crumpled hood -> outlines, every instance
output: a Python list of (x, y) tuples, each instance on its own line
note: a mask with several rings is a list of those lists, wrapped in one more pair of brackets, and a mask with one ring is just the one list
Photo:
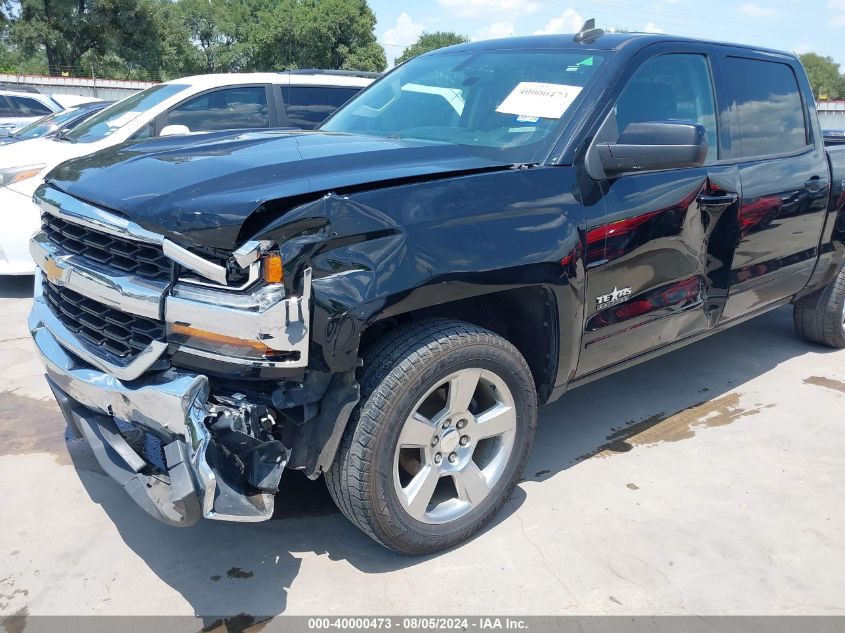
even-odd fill
[[(467, 147), (402, 139), (390, 139), (333, 133), (280, 130), (236, 133), (230, 132), (164, 138), (118, 146), (61, 164), (47, 175), (47, 182), (69, 194), (118, 213), (149, 230), (166, 235), (180, 242), (220, 249), (232, 249), (249, 236), (238, 237), (242, 225), (263, 203), (304, 196), (386, 181), (503, 166), (501, 162), (479, 155)], [(276, 217), (269, 212), (267, 223)]]

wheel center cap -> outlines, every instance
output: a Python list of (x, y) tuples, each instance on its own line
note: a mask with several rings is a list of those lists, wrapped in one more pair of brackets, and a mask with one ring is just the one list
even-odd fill
[(442, 435), (441, 444), (443, 451), (449, 453), (453, 451), (458, 447), (460, 439), (460, 435), (455, 429), (449, 429)]

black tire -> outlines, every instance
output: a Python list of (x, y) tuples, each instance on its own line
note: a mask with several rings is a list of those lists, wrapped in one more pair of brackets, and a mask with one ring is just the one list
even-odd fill
[[(529, 454), (536, 426), (537, 396), (531, 372), (523, 357), (509, 342), (489, 330), (459, 321), (444, 319), (425, 319), (393, 330), (365, 353), (361, 401), (352, 415), (334, 461), (326, 476), (329, 491), (336, 504), (346, 517), (377, 542), (397, 552), (417, 555), (440, 551), (465, 541), (487, 524), (510, 496), (521, 475)], [(493, 373), (506, 384), (513, 397), (516, 420), (513, 444), (500, 476), (487, 495), (461, 518), (436, 525), (418, 521), (405, 510), (394, 487), (394, 454), (403, 424), (420, 398), (454, 372), (466, 368), (479, 368)]]
[(838, 275), (825, 287), (813, 294), (799, 300), (794, 306), (793, 319), (796, 332), (807, 341), (838, 349), (845, 348), (845, 268), (840, 268)]

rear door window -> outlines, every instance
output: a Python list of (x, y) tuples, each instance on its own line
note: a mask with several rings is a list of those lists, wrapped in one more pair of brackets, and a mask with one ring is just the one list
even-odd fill
[(726, 71), (733, 90), (737, 113), (739, 132), (740, 154), (743, 158), (798, 152), (808, 145), (808, 136), (803, 104), (795, 74), (790, 66), (782, 63), (746, 58), (728, 57), (726, 61)]
[(185, 125), (193, 132), (251, 128), (268, 128), (270, 123), (265, 85), (256, 85), (222, 89), (205, 93), (178, 106), (170, 111), (167, 125)]
[(307, 129), (313, 129), (328, 118), (336, 110), (359, 92), (361, 88), (349, 87), (319, 86), (283, 86), (282, 91), (289, 126)]

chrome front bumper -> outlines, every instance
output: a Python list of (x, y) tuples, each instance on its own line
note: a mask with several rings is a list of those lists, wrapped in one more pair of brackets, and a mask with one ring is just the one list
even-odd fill
[[(201, 518), (240, 521), (261, 521), (271, 518), (275, 496), (266, 493), (240, 494), (220, 478), (208, 462), (207, 453), (212, 439), (205, 424), (209, 411), (209, 388), (206, 376), (172, 369), (137, 380), (126, 382), (86, 364), (67, 352), (42, 317), (47, 307), (37, 298), (29, 319), (29, 328), (46, 367), (47, 377), (69, 425), (89, 442), (101, 467), (120, 484), (141, 507), (156, 518), (172, 525), (189, 525)], [(115, 420), (135, 425), (162, 439), (167, 462), (169, 481), (157, 474), (148, 474), (147, 463), (121, 438), (114, 425)]]

